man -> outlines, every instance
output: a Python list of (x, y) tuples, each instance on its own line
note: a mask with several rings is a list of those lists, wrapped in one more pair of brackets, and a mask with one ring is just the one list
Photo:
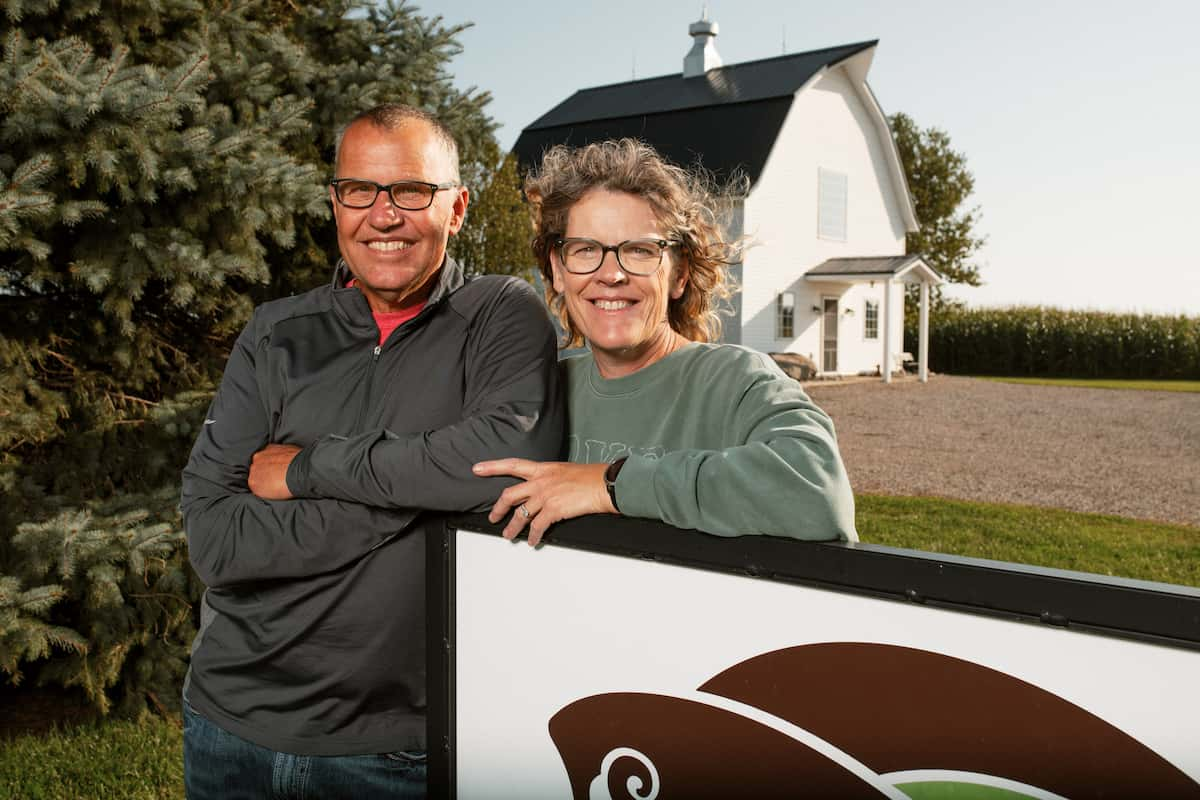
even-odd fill
[[(207, 587), (185, 692), (185, 780), (190, 798), (425, 796), (425, 716), (424, 537), (419, 510), (465, 510), (487, 507), (507, 484), (472, 477), (473, 462), (501, 456), (556, 457), (564, 426), (552, 328), (545, 307), (526, 283), (494, 275), (467, 281), (445, 247), (463, 223), (470, 195), (459, 183), (456, 142), (442, 123), (417, 109), (389, 104), (357, 116), (342, 133), (330, 190), (341, 256), (332, 285), (261, 306), (239, 338), (183, 476), (182, 506), (192, 564)], [(356, 494), (377, 498), (374, 504), (337, 499), (340, 487), (353, 482)]]

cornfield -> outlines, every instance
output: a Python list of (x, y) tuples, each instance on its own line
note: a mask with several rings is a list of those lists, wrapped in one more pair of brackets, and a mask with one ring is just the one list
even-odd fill
[[(932, 316), (930, 323), (930, 365), (939, 372), (958, 374), (1119, 379), (1200, 379), (1200, 317), (1073, 311), (1036, 306), (1001, 309), (946, 309)], [(917, 332), (914, 325), (905, 330), (906, 349), (916, 352)]]

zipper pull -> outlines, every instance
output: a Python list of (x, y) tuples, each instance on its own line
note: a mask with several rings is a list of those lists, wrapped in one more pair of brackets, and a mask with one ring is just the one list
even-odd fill
[(377, 360), (381, 352), (382, 346), (380, 345), (376, 345), (373, 352), (375, 360)]

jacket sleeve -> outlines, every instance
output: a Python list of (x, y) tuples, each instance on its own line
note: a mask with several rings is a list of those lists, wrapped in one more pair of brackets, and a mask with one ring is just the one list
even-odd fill
[(785, 376), (762, 372), (757, 374), (734, 408), (727, 424), (741, 444), (722, 449), (673, 451), (657, 459), (641, 455), (630, 455), (619, 474), (615, 490), (620, 510), (624, 515), (659, 519), (675, 527), (699, 530), (720, 535), (765, 534), (812, 540), (842, 539), (856, 542), (853, 495), (830, 418), (810, 400), (798, 384)]
[(264, 368), (256, 357), (257, 338), (253, 319), (238, 339), (183, 474), (181, 506), (191, 562), (201, 580), (212, 589), (270, 579), (291, 579), (327, 572), (355, 560), (405, 529), (416, 515), (332, 500), (266, 501), (253, 496), (246, 484), (251, 456), (270, 441), (270, 418), (255, 370)]
[(482, 510), (490, 505), (504, 488), (516, 482), (513, 478), (481, 478), (471, 473), (474, 462), (506, 457), (548, 460), (559, 458), (563, 445), (565, 414), (555, 335), (546, 310), (529, 285), (515, 280), (503, 284), (472, 322), (464, 350), (466, 380), (463, 419), (451, 425), (422, 433), (400, 435), (382, 429), (347, 438), (323, 438), (303, 449), (291, 463), (286, 477), (289, 489), (295, 497), (333, 498), (383, 508), (417, 508), (440, 511)]

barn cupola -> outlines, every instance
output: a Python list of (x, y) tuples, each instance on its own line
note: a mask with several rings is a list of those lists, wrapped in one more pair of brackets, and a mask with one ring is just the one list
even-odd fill
[(693, 38), (693, 44), (691, 49), (684, 59), (683, 68), (683, 78), (689, 78), (703, 75), (710, 70), (722, 66), (722, 61), (716, 49), (714, 40), (720, 30), (717, 23), (709, 21), (707, 6), (705, 6), (702, 15), (702, 19), (689, 25), (689, 33)]

